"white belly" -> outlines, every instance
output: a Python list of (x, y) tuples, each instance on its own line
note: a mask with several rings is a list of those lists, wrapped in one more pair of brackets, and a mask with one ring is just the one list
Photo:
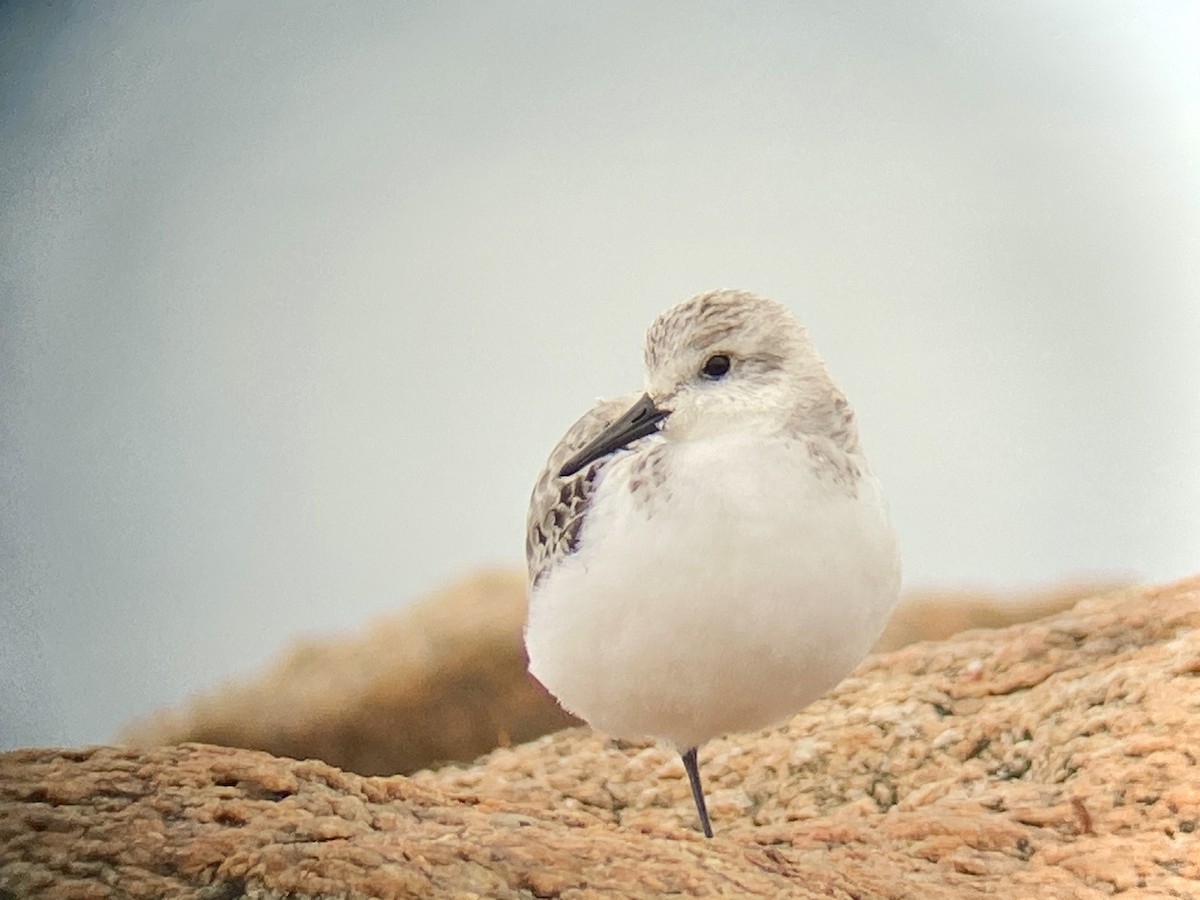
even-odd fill
[(897, 546), (875, 478), (865, 472), (854, 496), (816, 473), (802, 445), (738, 439), (671, 445), (666, 499), (647, 504), (629, 494), (627, 478), (631, 455), (613, 461), (606, 470), (583, 527), (577, 552), (561, 561), (532, 592), (526, 638), (531, 672), (571, 711), (604, 732), (621, 737), (656, 736), (687, 749), (721, 734), (765, 727), (795, 713), (842, 679), (867, 654), (889, 617), (900, 586)]

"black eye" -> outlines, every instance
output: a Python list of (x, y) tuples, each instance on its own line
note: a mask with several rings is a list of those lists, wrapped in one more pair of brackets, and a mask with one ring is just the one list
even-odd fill
[(718, 380), (727, 374), (730, 368), (731, 363), (729, 355), (723, 354), (716, 354), (708, 358), (701, 370), (701, 375), (706, 378), (712, 380)]

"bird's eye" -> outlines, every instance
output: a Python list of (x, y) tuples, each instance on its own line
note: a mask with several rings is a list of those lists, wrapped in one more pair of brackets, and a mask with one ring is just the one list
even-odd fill
[(717, 380), (723, 377), (729, 372), (731, 364), (730, 357), (725, 354), (716, 354), (708, 358), (701, 370), (701, 375), (705, 378), (711, 380)]

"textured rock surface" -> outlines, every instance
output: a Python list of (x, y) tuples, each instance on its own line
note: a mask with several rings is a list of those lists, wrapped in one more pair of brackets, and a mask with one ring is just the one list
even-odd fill
[[(525, 575), (511, 570), (481, 572), (353, 635), (305, 641), (258, 680), (228, 684), (199, 697), (181, 709), (156, 713), (124, 732), (122, 742), (143, 746), (198, 742), (265, 750), (276, 755), (319, 759), (360, 774), (408, 773), (446, 761), (468, 761), (499, 746), (526, 741), (575, 723), (526, 673), (521, 634), (525, 613)], [(945, 637), (971, 627), (1005, 625), (1064, 609), (1099, 586), (1074, 585), (1047, 592), (1009, 598), (964, 592), (915, 593), (906, 597), (881, 641), (880, 649), (891, 649), (916, 640)]]
[(850, 679), (783, 728), (714, 742), (700, 753), (718, 837), (708, 843), (698, 836), (682, 770), (670, 752), (651, 746), (621, 746), (579, 728), (492, 754), (472, 767), (423, 772), (411, 778), (363, 778), (314, 762), (293, 762), (254, 752), (190, 746), (146, 750), (20, 751), (0, 756), (0, 890), (25, 895), (157, 897), (182, 892), (201, 896), (564, 897), (634, 896), (1007, 897), (1200, 896), (1200, 771), (1194, 751), (1200, 737), (1200, 577), (1180, 583), (1084, 601), (1071, 611), (1034, 623), (915, 645), (867, 661)]

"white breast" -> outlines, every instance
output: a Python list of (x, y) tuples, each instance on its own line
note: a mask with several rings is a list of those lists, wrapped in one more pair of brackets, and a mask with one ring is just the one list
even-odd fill
[(869, 651), (891, 612), (899, 587), (898, 550), (877, 483), (859, 459), (863, 475), (852, 492), (816, 468), (802, 443), (733, 437), (667, 445), (666, 478), (651, 501), (629, 488), (636, 455), (627, 454), (608, 465), (586, 518), (577, 551), (559, 563), (531, 594), (526, 640), (531, 672), (571, 711), (614, 737), (656, 736), (686, 749), (721, 734), (763, 728), (796, 712), (841, 680)]

